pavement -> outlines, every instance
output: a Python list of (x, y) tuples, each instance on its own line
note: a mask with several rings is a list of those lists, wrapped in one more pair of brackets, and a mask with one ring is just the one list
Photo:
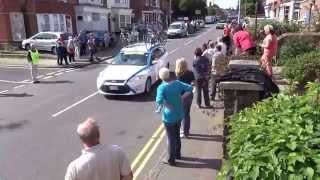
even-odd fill
[[(89, 56), (81, 56), (80, 58), (76, 59), (76, 62), (69, 65), (57, 65), (56, 56), (49, 54), (45, 52), (40, 52), (40, 62), (39, 67), (48, 68), (82, 68), (91, 64), (92, 64), (89, 60)], [(18, 51), (15, 53), (10, 53), (12, 54), (5, 53), (1, 53), (0, 51), (0, 66), (6, 65), (9, 66), (23, 66), (27, 67), (28, 63), (26, 59), (26, 52), (24, 51)], [(111, 58), (120, 50), (120, 45), (118, 44), (117, 46), (108, 48), (105, 50), (101, 50), (96, 54), (99, 58), (98, 62), (102, 62)]]
[[(96, 79), (99, 73), (108, 65), (105, 61), (88, 65), (80, 68), (68, 67), (49, 67), (43, 66), (39, 69), (41, 84), (30, 84), (29, 68), (25, 65), (13, 64), (0, 64), (0, 180), (52, 180), (63, 179), (67, 165), (81, 153), (81, 145), (76, 133), (77, 124), (86, 118), (91, 117), (97, 120), (101, 129), (101, 144), (119, 144), (128, 156), (132, 166), (135, 179), (144, 179), (157, 168), (158, 174), (157, 179), (197, 179), (201, 177), (207, 177), (213, 180), (220, 163), (221, 145), (219, 138), (220, 134), (214, 131), (214, 123), (220, 120), (205, 118), (208, 112), (193, 110), (191, 131), (194, 135), (193, 139), (184, 139), (182, 153), (187, 167), (178, 167), (184, 164), (179, 162), (177, 168), (158, 163), (163, 156), (166, 146), (165, 133), (159, 115), (155, 113), (155, 86), (150, 94), (128, 97), (118, 97), (106, 98), (97, 93), (96, 84)], [(209, 26), (198, 33), (187, 38), (177, 39), (170, 39), (167, 44), (171, 70), (173, 70), (176, 58), (185, 57), (191, 66), (194, 49), (210, 39), (214, 40), (223, 33), (219, 30), (215, 30), (214, 26)], [(202, 165), (192, 165), (198, 163)]]

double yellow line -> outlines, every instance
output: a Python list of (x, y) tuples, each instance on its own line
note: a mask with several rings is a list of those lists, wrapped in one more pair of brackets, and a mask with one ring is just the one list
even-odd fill
[(151, 157), (152, 156), (162, 140), (165, 134), (164, 127), (162, 123), (159, 128), (156, 130), (152, 136), (144, 146), (132, 163), (131, 166), (131, 167), (133, 171), (133, 179), (136, 180), (139, 175)]

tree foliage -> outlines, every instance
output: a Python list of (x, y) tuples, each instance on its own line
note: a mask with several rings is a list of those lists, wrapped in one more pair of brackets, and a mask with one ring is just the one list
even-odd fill
[(206, 15), (207, 11), (207, 6), (205, 1), (201, 0), (173, 0), (172, 3), (172, 8), (174, 12), (174, 16), (188, 16), (190, 17), (195, 16), (195, 11), (197, 10), (201, 10), (201, 14), (202, 16)]

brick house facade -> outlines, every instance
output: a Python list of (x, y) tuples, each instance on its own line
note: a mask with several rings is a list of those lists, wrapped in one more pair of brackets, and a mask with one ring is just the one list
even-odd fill
[(76, 32), (76, 27), (74, 5), (77, 4), (77, 0), (11, 0), (0, 0), (0, 24), (4, 24), (8, 26), (0, 26), (0, 48), (12, 44), (18, 45), (24, 38), (29, 37), (41, 31), (61, 31)]
[(133, 21), (134, 23), (145, 24), (149, 24), (160, 23), (164, 25), (166, 25), (168, 20), (170, 16), (170, 4), (171, 0), (132, 0), (130, 6), (131, 4), (131, 9), (133, 9), (133, 15), (134, 13)]

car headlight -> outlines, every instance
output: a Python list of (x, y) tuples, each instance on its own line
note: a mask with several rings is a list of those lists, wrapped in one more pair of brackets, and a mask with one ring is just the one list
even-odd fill
[(130, 78), (130, 81), (140, 81), (145, 79), (145, 75), (138, 75), (134, 76), (131, 80)]

